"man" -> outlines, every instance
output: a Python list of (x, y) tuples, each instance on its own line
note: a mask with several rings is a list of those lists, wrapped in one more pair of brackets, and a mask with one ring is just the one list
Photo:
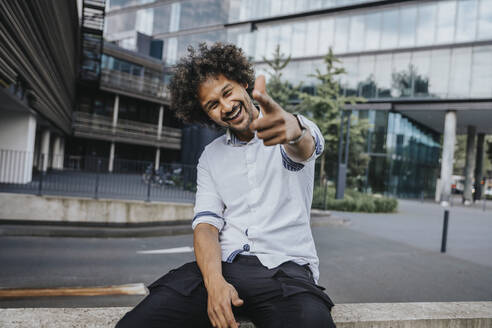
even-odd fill
[[(309, 223), (314, 181), (314, 160), (323, 150), (323, 138), (317, 126), (300, 115), (296, 116), (285, 111), (266, 94), (265, 79), (262, 75), (254, 83), (254, 71), (240, 50), (234, 46), (217, 43), (209, 48), (203, 43), (197, 51), (190, 47), (189, 55), (178, 64), (170, 86), (172, 106), (179, 118), (188, 123), (199, 122), (226, 129), (226, 134), (216, 139), (205, 148), (199, 160), (195, 212), (192, 226), (194, 230), (194, 247), (196, 260), (170, 272), (149, 286), (150, 294), (118, 323), (117, 327), (210, 327), (227, 328), (238, 327), (235, 317), (245, 315), (259, 327), (273, 328), (278, 327), (335, 327), (330, 314), (333, 303), (316, 283), (319, 277), (318, 260)], [(253, 105), (251, 95), (259, 104), (259, 109)]]

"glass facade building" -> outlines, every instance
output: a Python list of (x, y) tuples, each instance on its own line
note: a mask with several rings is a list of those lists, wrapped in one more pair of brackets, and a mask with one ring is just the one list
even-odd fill
[(317, 80), (308, 76), (317, 69), (324, 70), (323, 57), (331, 47), (347, 71), (340, 81), (345, 95), (363, 96), (369, 100), (367, 110), (361, 111), (357, 115), (369, 118), (372, 128), (367, 147), (371, 159), (367, 173), (367, 188), (379, 192), (385, 192), (402, 196), (418, 196), (423, 186), (427, 194), (432, 193), (438, 173), (440, 150), (440, 133), (423, 122), (417, 122), (391, 110), (382, 111), (370, 108), (371, 103), (385, 103), (425, 101), (472, 101), (492, 98), (492, 0), (434, 0), (413, 1), (325, 0), (194, 0), (174, 1), (152, 0), (109, 0), (107, 4), (106, 38), (130, 49), (136, 44), (136, 33), (143, 33), (163, 41), (162, 61), (171, 68), (186, 51), (187, 47), (202, 42), (226, 41), (239, 45), (255, 63), (257, 73), (266, 72), (265, 58), (270, 58), (278, 44), (282, 53), (292, 56), (292, 60), (283, 73), (283, 77), (295, 85), (302, 82), (306, 89), (315, 92)]

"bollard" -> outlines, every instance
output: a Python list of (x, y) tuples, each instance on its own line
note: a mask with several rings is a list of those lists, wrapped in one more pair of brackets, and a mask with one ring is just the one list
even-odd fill
[(442, 234), (441, 253), (445, 253), (446, 252), (447, 236), (448, 227), (449, 215), (449, 210), (446, 209), (444, 212), (443, 232)]
[(420, 199), (423, 204), (424, 201), (424, 193), (422, 190), (420, 194)]
[(40, 168), (41, 166), (40, 174), (40, 178), (38, 188), (38, 196), (40, 196), (42, 195), (42, 191), (43, 179), (45, 173), (43, 169), (44, 159), (44, 154), (41, 154), (41, 160), (40, 158), (41, 163)]
[(324, 193), (323, 198), (323, 210), (326, 210), (326, 205), (327, 189), (327, 183), (325, 183)]
[(99, 158), (97, 166), (96, 180), (95, 189), (95, 194), (94, 199), (96, 199), (96, 201), (99, 197), (98, 196), (99, 183), (100, 173), (101, 161)]
[(148, 182), (147, 187), (147, 195), (146, 202), (150, 202), (151, 201), (150, 196), (151, 198), (151, 185), (154, 178), (154, 174), (156, 173), (153, 172)]
[(485, 213), (486, 209), (486, 202), (487, 200), (485, 196), (483, 199), (482, 205), (482, 209)]

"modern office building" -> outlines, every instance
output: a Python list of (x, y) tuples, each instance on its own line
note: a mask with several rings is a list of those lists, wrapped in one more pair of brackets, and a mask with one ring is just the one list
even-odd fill
[(76, 85), (79, 54), (79, 27), (76, 3), (70, 1), (0, 1), (0, 182), (25, 183), (31, 181), (33, 165), (45, 171), (48, 166), (58, 168), (62, 167), (65, 141), (72, 131), (72, 113), (76, 100)]
[(341, 81), (344, 94), (362, 96), (368, 99), (367, 103), (346, 107), (371, 120), (372, 129), (367, 148), (371, 157), (367, 178), (367, 187), (376, 192), (385, 192), (401, 196), (418, 196), (420, 192), (433, 193), (437, 179), (441, 177), (442, 200), (446, 201), (450, 192), (455, 134), (468, 134), (468, 140), (465, 197), (470, 198), (474, 171), (477, 161), (476, 180), (480, 178), (484, 135), (492, 131), (492, 0), (425, 0), (413, 1), (379, 0), (191, 0), (179, 1), (157, 0), (108, 0), (106, 10), (107, 14), (105, 38), (129, 49), (136, 50), (138, 33), (143, 33), (163, 42), (162, 60), (165, 64), (165, 75), (172, 75), (172, 67), (185, 52), (188, 45), (196, 45), (200, 42), (228, 41), (239, 45), (255, 63), (257, 72), (265, 72), (267, 68), (264, 59), (272, 55), (277, 44), (282, 52), (293, 57), (283, 76), (294, 85), (302, 81), (307, 90), (315, 90), (317, 81), (308, 75), (318, 68), (323, 71), (323, 57), (331, 46), (348, 72)]

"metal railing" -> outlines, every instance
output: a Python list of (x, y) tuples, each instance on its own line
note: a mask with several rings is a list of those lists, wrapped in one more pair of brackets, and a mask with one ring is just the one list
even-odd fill
[(106, 69), (102, 69), (101, 73), (101, 85), (110, 88), (152, 97), (166, 100), (169, 99), (169, 92), (162, 81), (153, 80), (142, 76), (137, 76), (127, 73), (115, 70)]
[[(53, 168), (49, 167), (47, 171), (42, 171), (43, 165), (47, 159), (52, 163), (56, 161), (43, 154), (37, 155), (27, 152), (17, 152), (20, 154), (11, 157), (23, 158), (28, 162), (24, 163), (19, 167), (29, 166), (32, 171), (29, 181), (24, 181), (20, 183), (15, 183), (8, 179), (0, 179), (0, 192), (21, 193), (44, 195), (68, 196), (112, 199), (143, 200), (149, 202), (153, 201), (194, 202), (196, 187), (196, 167), (191, 165), (175, 164), (162, 164), (157, 172), (153, 172), (153, 161), (139, 161), (115, 159), (113, 173), (108, 173), (108, 159), (93, 157), (80, 157), (77, 161), (75, 156), (65, 155), (64, 168)], [(0, 150), (0, 163), (4, 163), (6, 152)], [(36, 164), (31, 158), (36, 158)], [(16, 172), (9, 172), (10, 176)]]
[(72, 126), (76, 136), (88, 136), (97, 137), (101, 139), (111, 139), (116, 136), (121, 141), (125, 141), (138, 144), (159, 146), (168, 148), (179, 149), (181, 146), (181, 137), (182, 133), (179, 128), (163, 127), (160, 138), (158, 135), (158, 128), (157, 124), (151, 124), (127, 120), (118, 119), (117, 125), (113, 126), (112, 118), (104, 116), (82, 112), (73, 112), (73, 121)]

